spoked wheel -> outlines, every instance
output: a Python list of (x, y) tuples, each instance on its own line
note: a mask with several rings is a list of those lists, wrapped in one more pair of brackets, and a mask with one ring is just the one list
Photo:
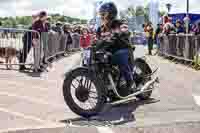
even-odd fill
[(63, 87), (63, 92), (64, 98), (66, 103), (73, 112), (81, 116), (89, 118), (87, 117), (89, 117), (97, 115), (103, 108), (105, 102), (104, 93), (102, 86), (99, 81), (86, 71), (83, 69), (79, 69), (73, 72), (65, 79)]
[[(135, 67), (134, 68), (137, 76), (136, 80), (136, 84), (137, 88), (142, 88), (150, 79), (151, 81), (151, 77), (144, 77), (147, 75), (151, 74), (152, 72), (149, 66), (146, 62), (142, 60), (143, 61), (138, 61), (135, 63)], [(146, 100), (149, 99), (152, 93), (152, 89), (151, 91), (148, 91), (140, 94), (136, 96), (138, 98), (142, 100)], [(151, 85), (150, 87), (146, 90), (151, 89)]]

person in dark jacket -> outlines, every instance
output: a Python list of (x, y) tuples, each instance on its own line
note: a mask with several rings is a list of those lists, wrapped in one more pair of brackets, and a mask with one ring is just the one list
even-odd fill
[[(43, 48), (41, 52), (45, 55), (42, 57), (42, 63), (41, 61), (39, 65), (41, 65), (40, 68), (38, 68), (39, 71), (43, 71), (44, 65), (48, 64), (45, 61), (45, 56), (46, 47), (43, 42), (44, 41), (41, 41), (42, 38), (41, 37), (42, 33), (48, 33), (49, 27), (48, 29), (47, 22), (48, 17), (46, 12), (45, 11), (41, 11), (43, 12), (40, 12), (39, 16), (39, 20), (38, 20), (32, 25), (32, 29), (38, 32), (39, 34), (39, 35), (35, 33), (33, 35), (33, 45), (37, 47), (37, 45), (41, 45), (39, 46)], [(41, 42), (41, 44), (38, 44), (38, 42)], [(39, 54), (36, 56), (40, 56)], [(40, 34), (40, 38), (39, 36)]]
[[(27, 56), (29, 54), (30, 50), (32, 47), (32, 41), (33, 33), (31, 32), (26, 32), (23, 37), (22, 40), (23, 44), (23, 48), (20, 54), (20, 57), (19, 62), (23, 64), (26, 62)], [(36, 14), (37, 15), (32, 15), (32, 24), (34, 24), (38, 19), (38, 15)], [(22, 71), (26, 69), (25, 65), (20, 65), (20, 66), (19, 70)], [(31, 26), (27, 29), (32, 30), (32, 26)]]
[[(34, 24), (33, 22), (32, 29), (40, 33), (40, 36), (42, 32), (48, 32), (48, 28), (46, 24), (47, 21), (46, 21), (48, 17), (46, 12), (45, 11), (41, 11), (43, 12), (40, 12), (39, 17), (40, 18), (36, 21), (35, 22)], [(38, 38), (37, 34), (34, 34), (34, 38)]]
[(56, 24), (56, 26), (54, 30), (56, 31), (54, 32), (58, 32), (56, 33), (62, 34), (62, 24), (59, 20)]
[(147, 36), (148, 42), (148, 54), (151, 55), (152, 55), (153, 44), (154, 42), (153, 38), (153, 34), (154, 30), (151, 22), (149, 22), (147, 26), (148, 38)]
[(69, 48), (71, 48), (68, 46), (72, 45), (73, 41), (72, 40), (71, 29), (70, 24), (66, 23), (65, 25), (64, 23), (63, 30), (64, 34), (67, 36), (66, 49), (65, 50), (67, 55), (67, 52), (69, 52)]
[(130, 35), (128, 31), (128, 29), (124, 30), (126, 28), (120, 26), (124, 24), (119, 20), (114, 20), (111, 25), (111, 29), (112, 35), (110, 40), (103, 40), (97, 41), (96, 49), (103, 49), (112, 53), (112, 63), (118, 66), (119, 66), (120, 71), (125, 79), (127, 83), (127, 87), (128, 91), (124, 93), (126, 95), (136, 91), (137, 90), (133, 90), (132, 86), (133, 88), (134, 83), (131, 65), (129, 61), (129, 53), (130, 55), (129, 49), (132, 48), (129, 39)]
[(160, 43), (159, 36), (162, 32), (162, 25), (161, 24), (157, 24), (157, 27), (155, 33), (155, 38), (154, 39), (157, 45), (157, 50), (156, 54), (159, 52), (160, 48)]
[(178, 21), (177, 19), (176, 24), (176, 32), (177, 34), (181, 33), (185, 33), (185, 31), (184, 27), (179, 19)]
[(199, 22), (195, 31), (195, 35), (199, 35), (200, 33), (200, 22)]

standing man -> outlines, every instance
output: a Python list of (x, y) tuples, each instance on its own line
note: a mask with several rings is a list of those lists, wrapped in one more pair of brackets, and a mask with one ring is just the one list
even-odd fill
[[(33, 32), (26, 32), (23, 37), (22, 40), (23, 38), (22, 42), (23, 40), (23, 48), (20, 54), (20, 57), (19, 62), (23, 64), (26, 62), (27, 56), (29, 54), (30, 50), (32, 47), (32, 40)], [(31, 26), (32, 25), (37, 21), (38, 21), (39, 17), (38, 14), (34, 14), (33, 16), (32, 14), (32, 22)], [(19, 70), (22, 71), (26, 69), (25, 65), (20, 65), (20, 66)], [(32, 30), (32, 26), (31, 27), (30, 25), (29, 30)]]
[(73, 42), (72, 41), (71, 28), (70, 24), (66, 23), (65, 25), (64, 23), (63, 30), (64, 34), (67, 38), (67, 40), (65, 50), (65, 55), (67, 55), (68, 51), (69, 53), (70, 45), (72, 45)]
[(155, 34), (155, 39), (157, 46), (157, 50), (156, 54), (159, 52), (160, 48), (160, 41), (159, 37), (162, 32), (162, 24), (157, 24), (157, 28)]
[(74, 33), (72, 34), (72, 38), (73, 42), (72, 40), (73, 43), (71, 48), (73, 52), (74, 49), (75, 50), (80, 47), (80, 27), (76, 27), (78, 28), (75, 28)]
[(183, 25), (182, 24), (181, 20), (177, 20), (176, 22), (176, 26), (175, 29), (176, 27), (176, 32), (177, 34), (182, 33), (186, 33)]
[(33, 45), (35, 49), (35, 68), (41, 72), (44, 70), (44, 65), (48, 63), (45, 62), (45, 53), (46, 55), (45, 50), (46, 50), (43, 42), (46, 40), (40, 40), (43, 38), (40, 36), (45, 35), (42, 33), (48, 33), (48, 29), (47, 24), (46, 25), (47, 19), (48, 17), (46, 12), (45, 11), (41, 11), (39, 15), (39, 19), (32, 25), (32, 29), (38, 32), (39, 34), (39, 35), (35, 33), (34, 35), (33, 33)]
[(153, 30), (152, 24), (150, 21), (147, 26), (147, 30), (148, 36), (147, 35), (148, 45), (148, 54), (151, 55), (152, 55), (153, 43), (154, 42), (153, 39), (153, 34), (154, 28)]

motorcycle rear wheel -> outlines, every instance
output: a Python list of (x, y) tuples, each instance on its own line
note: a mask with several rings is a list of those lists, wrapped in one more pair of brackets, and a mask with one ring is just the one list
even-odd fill
[[(64, 99), (66, 103), (73, 112), (80, 116), (87, 118), (98, 115), (100, 113), (104, 106), (106, 101), (105, 94), (103, 86), (97, 78), (91, 74), (86, 70), (82, 69), (78, 69), (74, 71), (65, 78), (63, 85), (63, 93)], [(73, 97), (72, 93), (72, 87), (76, 85), (73, 85), (73, 80), (74, 80), (78, 77), (85, 77), (85, 79), (90, 80), (92, 85), (91, 86), (95, 87), (97, 93), (95, 94), (96, 103), (94, 106), (94, 107), (86, 109), (82, 108), (79, 104), (77, 104)], [(87, 94), (88, 92), (84, 91), (86, 92), (82, 91), (85, 89), (92, 89), (90, 88), (83, 87), (78, 89), (80, 90), (78, 91), (76, 91), (75, 96), (81, 103), (86, 105), (87, 100), (88, 100), (89, 102), (89, 98), (87, 99)], [(90, 95), (88, 93), (88, 98)], [(78, 94), (81, 93), (83, 94)]]

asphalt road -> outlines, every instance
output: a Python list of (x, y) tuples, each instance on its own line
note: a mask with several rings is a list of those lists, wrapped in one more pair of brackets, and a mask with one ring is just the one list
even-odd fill
[[(79, 63), (80, 59), (80, 54), (75, 54), (70, 57), (55, 62), (53, 68), (50, 72), (40, 75), (28, 73), (20, 73), (17, 71), (8, 71), (0, 68), (0, 85), (1, 83), (0, 92), (0, 132), (21, 133), (33, 132), (34, 133), (63, 133), (61, 132), (74, 133), (84, 132), (93, 133), (99, 133), (103, 132), (110, 133), (131, 133), (135, 131), (140, 132), (152, 133), (156, 132), (169, 133), (179, 132), (184, 133), (198, 133), (200, 128), (200, 115), (199, 100), (200, 93), (199, 89), (200, 83), (200, 72), (195, 71), (182, 65), (173, 63), (160, 57), (152, 56), (147, 58), (153, 68), (159, 67), (159, 73), (160, 83), (153, 92), (152, 99), (148, 101), (134, 101), (130, 103), (105, 109), (101, 115), (91, 120), (85, 120), (74, 114), (65, 104), (62, 94), (62, 90), (63, 74), (75, 65)], [(136, 56), (143, 56), (145, 52), (144, 47), (137, 47)]]

